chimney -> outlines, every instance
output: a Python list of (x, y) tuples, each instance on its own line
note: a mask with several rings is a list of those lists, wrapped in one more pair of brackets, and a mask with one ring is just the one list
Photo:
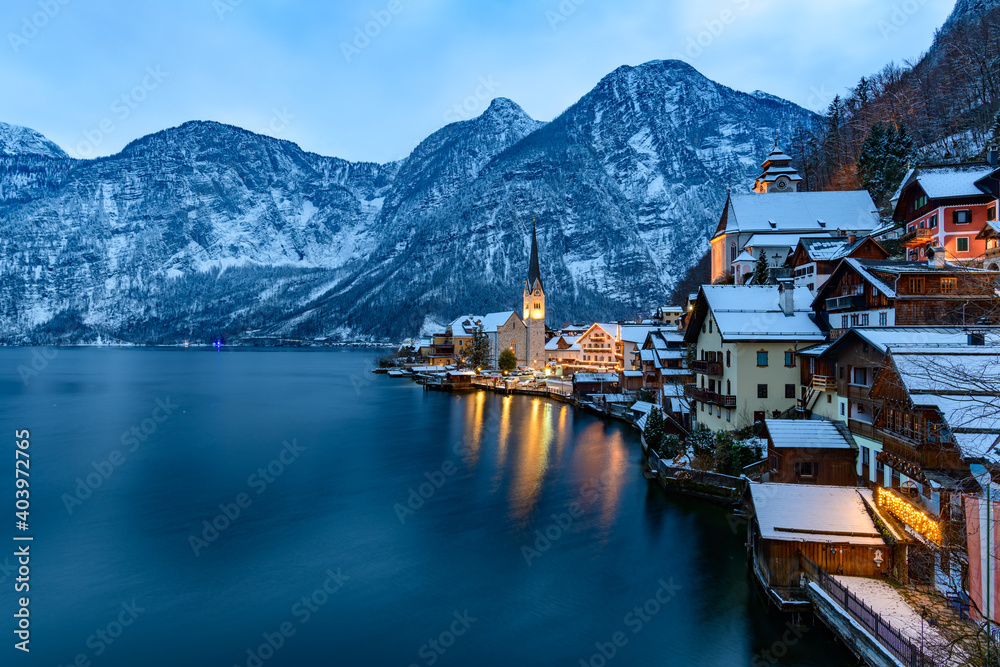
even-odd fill
[(788, 278), (783, 278), (778, 280), (778, 285), (779, 305), (782, 311), (785, 316), (792, 316), (794, 312), (794, 279)]
[(852, 245), (857, 242), (857, 235), (853, 233), (851, 233), (848, 237), (848, 243)]
[(928, 266), (937, 269), (943, 269), (945, 266), (945, 252), (943, 247), (935, 246), (927, 249), (926, 253), (928, 260)]
[(998, 166), (998, 147), (995, 145), (987, 146), (986, 157), (988, 165), (994, 167)]

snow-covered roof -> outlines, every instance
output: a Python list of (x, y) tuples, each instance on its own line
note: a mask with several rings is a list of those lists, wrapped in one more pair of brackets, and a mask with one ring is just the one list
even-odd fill
[(591, 383), (602, 382), (618, 382), (619, 378), (618, 373), (599, 373), (579, 372), (574, 374), (573, 381), (581, 383), (586, 382)]
[(830, 235), (777, 233), (772, 234), (764, 233), (755, 233), (744, 245), (744, 247), (764, 247), (775, 248), (779, 247), (791, 249), (795, 248), (801, 239), (810, 239), (814, 238), (827, 239), (831, 239)]
[(800, 419), (796, 420), (784, 419), (766, 419), (765, 424), (773, 446), (777, 448), (800, 448), (804, 447), (824, 449), (856, 449), (856, 445), (848, 432), (838, 427), (836, 422), (825, 420)]
[(801, 243), (808, 257), (814, 261), (832, 261), (846, 256), (850, 249), (859, 244), (864, 237), (855, 240), (855, 243), (851, 243), (845, 238), (828, 238), (802, 237)]
[(452, 330), (452, 337), (462, 337), (471, 336), (478, 324), (483, 319), (482, 316), (474, 315), (463, 315), (455, 319), (448, 325)]
[(515, 315), (515, 311), (501, 311), (503, 312), (489, 313), (481, 318), (481, 322), (484, 332), (491, 333), (495, 333), (499, 327), (503, 326)]
[(780, 308), (778, 285), (704, 285), (702, 289), (720, 333), (726, 341), (771, 339), (776, 340), (823, 341), (827, 337), (813, 320), (811, 307), (812, 295), (806, 286), (793, 286), (793, 313), (786, 316)]
[(648, 414), (652, 409), (652, 408), (656, 406), (652, 403), (644, 401), (636, 401), (631, 407), (632, 410), (643, 413)]
[(748, 250), (743, 250), (731, 264), (735, 264), (745, 262), (752, 262), (755, 260)]
[(973, 164), (971, 165), (945, 165), (923, 166), (911, 169), (901, 183), (900, 187), (893, 197), (893, 201), (897, 201), (903, 190), (914, 182), (918, 182), (921, 188), (929, 198), (948, 198), (978, 196), (985, 194), (975, 183), (991, 174), (998, 168), (987, 164)]
[(888, 298), (895, 298), (896, 294), (896, 289), (872, 273), (870, 269), (875, 268), (882, 268), (882, 264), (892, 263), (879, 260), (862, 260), (854, 258), (847, 258), (843, 261), (851, 267), (864, 279)]
[(890, 347), (895, 366), (906, 389), (911, 395), (917, 393), (951, 393), (968, 394), (983, 386), (1000, 387), (1000, 346), (975, 346), (936, 347)]
[(791, 192), (778, 195), (756, 193), (730, 196), (724, 233), (748, 232), (753, 233), (824, 232), (831, 233), (837, 230), (854, 231), (870, 231), (879, 225), (877, 208), (866, 190), (853, 191)]
[(642, 377), (643, 374), (641, 370), (624, 370), (621, 372), (624, 377)]
[(647, 325), (621, 325), (620, 339), (627, 342), (631, 342), (638, 345), (644, 343), (649, 333), (653, 331), (657, 331), (664, 327), (656, 325), (649, 326)]
[[(969, 329), (962, 327), (948, 327), (915, 326), (911, 327), (855, 327), (852, 332), (860, 337), (881, 353), (885, 353), (888, 348), (911, 348), (927, 346), (942, 347), (964, 347), (969, 345)], [(992, 329), (983, 333), (986, 346), (1000, 346), (1000, 329)], [(813, 352), (812, 348), (807, 352)]]
[(827, 486), (803, 484), (764, 484), (751, 482), (749, 488), (762, 538), (771, 540), (801, 542), (814, 542), (876, 546), (883, 545), (884, 541), (865, 508), (861, 495), (854, 487)]

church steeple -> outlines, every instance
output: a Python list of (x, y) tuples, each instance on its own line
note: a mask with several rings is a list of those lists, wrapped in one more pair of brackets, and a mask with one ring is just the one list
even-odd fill
[(756, 180), (753, 190), (758, 193), (791, 192), (797, 192), (802, 178), (791, 164), (792, 158), (786, 154), (778, 147), (776, 131), (775, 136), (774, 148), (762, 165), (763, 172)]
[(533, 219), (531, 246), (529, 266), (529, 271), (527, 280), (526, 289), (534, 289), (537, 281), (538, 288), (543, 289), (541, 278), (538, 254), (538, 249), (535, 224)]

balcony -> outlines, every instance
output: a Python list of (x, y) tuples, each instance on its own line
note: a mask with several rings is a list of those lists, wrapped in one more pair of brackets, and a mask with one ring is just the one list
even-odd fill
[(910, 447), (918, 448), (925, 445), (944, 445), (953, 443), (950, 431), (931, 424), (921, 427), (902, 427), (895, 429), (884, 426), (877, 428), (878, 434), (884, 438), (894, 439)]
[(860, 309), (864, 307), (865, 301), (863, 295), (847, 295), (826, 299), (826, 308), (828, 312), (834, 312), (844, 310)]
[(835, 391), (837, 387), (836, 381), (832, 377), (820, 375), (814, 375), (812, 379), (811, 386), (812, 389), (818, 391)]
[(912, 231), (907, 232), (900, 237), (900, 243), (903, 247), (912, 248), (923, 246), (933, 241), (936, 230), (926, 229), (917, 229)]
[(854, 419), (848, 419), (848, 427), (852, 434), (867, 438), (872, 440), (876, 439), (876, 431), (873, 425), (869, 422), (865, 422)]
[(722, 395), (717, 393), (697, 388), (693, 390), (693, 396), (694, 400), (704, 403), (728, 407), (735, 407), (736, 403), (736, 397), (731, 395)]
[(693, 372), (708, 375), (721, 376), (723, 372), (722, 362), (717, 361), (694, 360), (693, 365)]

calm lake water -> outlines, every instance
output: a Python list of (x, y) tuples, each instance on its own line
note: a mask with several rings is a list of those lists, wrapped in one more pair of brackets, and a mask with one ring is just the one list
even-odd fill
[[(31, 429), (31, 657), (13, 650), (13, 547), (1, 556), (3, 665), (273, 665), (767, 665), (762, 653), (787, 635), (783, 617), (769, 612), (746, 572), (743, 532), (732, 531), (724, 508), (662, 494), (641, 477), (639, 440), (629, 428), (540, 398), (426, 392), (409, 381), (368, 374), (371, 351), (60, 349), (36, 375), (24, 371), (43, 365), (37, 349), (0, 349), (0, 410), (10, 438), (0, 504), (8, 517), (0, 538), (12, 544), (14, 429)], [(781, 665), (853, 665), (851, 656), (818, 626), (789, 647), (777, 646)]]

